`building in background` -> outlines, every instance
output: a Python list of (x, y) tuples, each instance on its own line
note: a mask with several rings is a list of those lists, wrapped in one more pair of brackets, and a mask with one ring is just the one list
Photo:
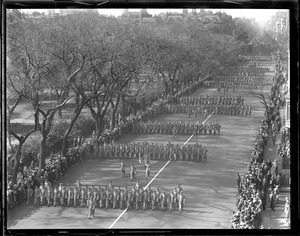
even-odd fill
[(148, 13), (146, 9), (142, 9), (141, 11), (130, 11), (127, 9), (126, 8), (121, 16), (121, 18), (125, 18), (128, 19), (134, 23), (141, 24), (151, 23), (156, 22), (156, 20), (152, 15)]

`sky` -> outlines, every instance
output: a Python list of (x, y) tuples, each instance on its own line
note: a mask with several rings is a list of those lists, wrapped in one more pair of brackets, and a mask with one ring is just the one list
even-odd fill
[[(261, 26), (263, 26), (271, 17), (271, 16), (275, 15), (277, 11), (282, 11), (284, 10), (276, 9), (204, 9), (206, 10), (210, 10), (214, 13), (218, 11), (225, 12), (229, 15), (230, 15), (234, 18), (236, 17), (255, 18), (256, 22)], [(111, 9), (101, 8), (103, 9), (98, 9), (99, 13), (105, 15), (121, 16), (124, 9)], [(178, 12), (182, 13), (182, 9), (149, 9), (151, 8), (147, 9), (148, 13), (152, 14), (153, 15), (158, 15), (159, 13), (166, 12)], [(36, 9), (24, 9), (21, 11), (25, 12), (29, 12), (38, 11), (47, 12), (47, 9), (40, 9), (42, 10)], [(138, 11), (142, 9), (140, 9), (127, 9), (130, 11)], [(57, 13), (60, 10), (56, 9)], [(189, 12), (192, 10), (188, 8)], [(198, 8), (196, 11), (200, 11)]]

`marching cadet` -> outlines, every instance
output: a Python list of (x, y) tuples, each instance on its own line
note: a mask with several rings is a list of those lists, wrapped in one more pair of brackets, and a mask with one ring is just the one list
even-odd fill
[(181, 186), (179, 182), (176, 188), (176, 190), (178, 193), (183, 192), (183, 188)]
[(71, 186), (68, 190), (68, 194), (67, 205), (69, 208), (72, 203), (73, 201), (74, 203), (74, 194), (73, 189)]
[(125, 177), (125, 168), (126, 166), (122, 160), (121, 165), (121, 178)]
[(92, 195), (93, 199), (95, 202), (95, 206), (99, 205), (98, 204), (99, 198), (99, 193), (97, 188), (95, 188)]
[(122, 210), (124, 206), (125, 196), (125, 195), (123, 188), (120, 193), (120, 209)]
[(140, 185), (139, 181), (137, 181), (134, 187), (135, 187), (136, 190), (139, 190), (141, 185)]
[(56, 207), (58, 200), (59, 198), (60, 200), (60, 192), (58, 188), (56, 186), (54, 189), (53, 203), (54, 207)]
[(174, 126), (172, 130), (172, 133), (173, 137), (171, 138), (175, 139), (177, 131), (176, 133), (176, 127)]
[[(127, 202), (126, 200), (127, 206), (127, 208), (129, 208), (131, 204), (133, 199), (133, 195), (132, 191), (128, 190), (130, 191), (127, 191), (127, 200), (126, 198)], [(127, 186), (126, 188), (125, 192), (127, 190)]]
[(112, 190), (114, 186), (113, 187), (112, 181), (109, 181), (108, 187), (111, 191)]
[(112, 198), (112, 193), (108, 188), (106, 191), (106, 203), (105, 208), (108, 208), (111, 202)]
[(138, 188), (136, 188), (135, 193), (135, 209), (138, 210), (139, 208), (139, 207), (141, 200), (141, 194)]
[(64, 205), (64, 201), (66, 195), (67, 197), (66, 193), (65, 186), (61, 186), (60, 202), (60, 204), (63, 208)]
[(106, 200), (106, 193), (103, 188), (101, 188), (100, 193), (99, 199), (100, 197), (99, 202), (99, 207), (102, 208), (104, 207)]
[(92, 219), (93, 216), (94, 218), (95, 208), (95, 201), (91, 196), (88, 201), (87, 205), (89, 209), (88, 219)]
[(34, 194), (33, 188), (32, 190), (30, 183), (29, 185), (28, 183), (26, 192), (27, 194), (27, 205), (31, 204), (32, 200), (33, 192)]
[[(91, 188), (88, 188), (87, 195), (87, 200), (91, 198), (92, 196), (92, 192)], [(85, 206), (88, 207), (88, 204)]]
[(161, 196), (160, 197), (161, 211), (163, 211), (167, 209), (167, 197), (165, 193), (166, 192), (162, 192)]
[(142, 202), (143, 200), (143, 210), (146, 210), (148, 208), (149, 198), (149, 194), (147, 188), (144, 192)]
[[(119, 191), (116, 189), (114, 189), (113, 194), (113, 209), (116, 209), (117, 204), (119, 200)], [(119, 188), (120, 190), (120, 187)]]
[(83, 187), (80, 191), (80, 198), (81, 202), (80, 206), (82, 207), (86, 204), (87, 194), (85, 187), (84, 189)]
[(154, 191), (151, 198), (152, 202), (152, 212), (155, 208), (156, 210), (157, 204), (157, 197), (158, 199), (157, 194), (155, 190)]
[(178, 197), (179, 208), (179, 212), (181, 213), (185, 204), (186, 200), (184, 196), (183, 197), (183, 192), (181, 191)]
[(60, 192), (62, 191), (63, 187), (62, 183), (60, 183), (58, 189)]
[(40, 187), (40, 205), (43, 206), (45, 202), (46, 191), (44, 187), (43, 186), (42, 184)]
[(150, 164), (146, 165), (145, 177), (146, 179), (150, 178)]
[(51, 186), (48, 187), (47, 196), (47, 206), (49, 207), (53, 200), (54, 194), (54, 192)]
[(175, 202), (175, 196), (172, 190), (169, 196), (169, 203), (170, 211), (171, 213), (174, 208)]
[(79, 201), (80, 192), (77, 186), (76, 186), (74, 190), (74, 207), (76, 207), (78, 205)]
[(130, 181), (131, 181), (135, 180), (136, 176), (136, 167), (135, 169), (134, 164), (131, 165), (130, 174)]

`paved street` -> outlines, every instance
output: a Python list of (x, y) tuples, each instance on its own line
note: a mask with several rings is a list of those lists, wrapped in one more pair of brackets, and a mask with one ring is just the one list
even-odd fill
[[(221, 116), (213, 115), (208, 121), (218, 121), (222, 127), (220, 136), (209, 135), (195, 136), (190, 140), (191, 144), (197, 142), (208, 148), (208, 163), (200, 163), (181, 161), (171, 162), (158, 176), (151, 184), (151, 188), (158, 187), (162, 188), (167, 192), (181, 183), (187, 200), (186, 206), (183, 213), (154, 211), (132, 210), (127, 211), (115, 225), (114, 228), (199, 228), (226, 229), (230, 228), (232, 212), (236, 210), (236, 172), (245, 173), (263, 112), (263, 108), (256, 98), (251, 97), (243, 90), (236, 90), (234, 94), (230, 92), (228, 96), (236, 96), (240, 94), (245, 97), (245, 103), (253, 106), (252, 116)], [(88, 220), (87, 216), (88, 212), (87, 208), (38, 207), (38, 208), (22, 206), (11, 211), (8, 217), (8, 228), (25, 229), (44, 228), (108, 228), (121, 213), (121, 210), (104, 209), (96, 209), (96, 218)], [(84, 184), (106, 185), (111, 179), (116, 186), (132, 185), (128, 178), (121, 179), (119, 171), (120, 159), (112, 160), (91, 160), (79, 166), (73, 167), (61, 181), (63, 183), (73, 183), (78, 179)], [(169, 135), (126, 135), (119, 142), (150, 142), (165, 143), (169, 142), (183, 144), (190, 136), (177, 136), (173, 141)], [(137, 164), (138, 178), (144, 187), (149, 182), (144, 179), (144, 167), (138, 164), (138, 160), (124, 160), (127, 167), (132, 163)], [(159, 116), (157, 120), (189, 120), (185, 114), (170, 114)], [(153, 176), (165, 165), (166, 161), (152, 161), (151, 176)], [(207, 94), (217, 94), (216, 89), (201, 89), (192, 95)]]

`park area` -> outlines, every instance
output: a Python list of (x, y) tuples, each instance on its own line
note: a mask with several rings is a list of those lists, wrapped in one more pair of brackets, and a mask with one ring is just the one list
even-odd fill
[[(114, 224), (114, 228), (186, 228), (195, 229), (199, 228), (220, 229), (229, 229), (231, 224), (230, 219), (236, 208), (236, 196), (237, 192), (236, 179), (236, 174), (246, 172), (263, 112), (263, 105), (259, 103), (258, 99), (248, 94), (246, 89), (238, 89), (234, 92), (230, 91), (225, 96), (243, 96), (246, 104), (253, 106), (252, 116), (235, 116), (213, 115), (206, 122), (217, 121), (222, 126), (220, 135), (194, 135), (187, 144), (193, 144), (197, 142), (208, 149), (208, 162), (171, 161), (149, 186), (154, 189), (158, 187), (168, 192), (176, 187), (179, 182), (183, 188), (186, 199), (186, 204), (182, 213), (156, 210), (138, 210), (130, 209)], [(46, 207), (23, 206), (10, 210), (8, 217), (8, 228), (19, 229), (31, 229), (64, 228), (68, 229), (79, 228), (109, 228), (123, 211), (118, 209), (96, 209), (94, 220), (88, 220), (88, 208)], [(120, 170), (120, 159), (103, 159), (99, 158), (88, 161), (78, 166), (72, 167), (59, 182), (66, 184), (72, 184), (79, 180), (84, 185), (108, 185), (110, 180), (116, 186), (131, 186), (135, 184), (129, 180), (129, 167), (133, 162), (137, 168), (137, 178), (144, 187), (150, 181), (145, 179), (144, 166), (139, 164), (138, 159), (123, 159), (127, 167), (126, 176), (122, 180)], [(118, 141), (122, 143), (134, 142), (165, 143), (184, 144), (190, 136), (176, 136), (174, 140), (171, 135), (164, 135), (126, 135)], [(156, 117), (158, 121), (175, 120), (196, 121), (192, 118), (188, 118), (186, 114), (167, 114)], [(151, 163), (151, 179), (168, 162), (154, 159)], [(191, 96), (208, 95), (217, 95), (217, 90), (202, 88), (195, 92)], [(200, 116), (199, 121), (203, 122), (204, 118)]]

